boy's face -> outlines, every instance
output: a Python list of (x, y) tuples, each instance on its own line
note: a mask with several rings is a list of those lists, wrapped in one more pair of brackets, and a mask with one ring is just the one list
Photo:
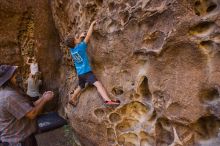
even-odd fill
[(33, 58), (33, 63), (37, 63), (36, 58)]
[(75, 41), (76, 44), (80, 43), (83, 39), (85, 39), (86, 34), (85, 33), (84, 31), (83, 33), (82, 33), (78, 36), (76, 36)]

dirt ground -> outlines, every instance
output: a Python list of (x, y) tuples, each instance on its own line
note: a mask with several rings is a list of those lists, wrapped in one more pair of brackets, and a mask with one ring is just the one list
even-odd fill
[(38, 142), (38, 146), (79, 146), (74, 142), (73, 133), (70, 127), (71, 126), (64, 126), (64, 127), (48, 132), (38, 135), (36, 135), (37, 140)]
[[(74, 142), (73, 134), (71, 129), (70, 126), (64, 126), (64, 127), (48, 132), (38, 135), (36, 135), (37, 143), (38, 141), (38, 146), (80, 146), (78, 145)], [(2, 144), (0, 144), (0, 146), (2, 146)]]

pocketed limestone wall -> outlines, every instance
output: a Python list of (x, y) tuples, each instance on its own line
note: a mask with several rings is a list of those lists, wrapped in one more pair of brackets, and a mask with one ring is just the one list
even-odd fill
[(89, 43), (88, 52), (94, 72), (99, 80), (104, 84), (110, 96), (120, 99), (122, 103), (118, 108), (109, 108), (104, 106), (102, 100), (94, 87), (90, 87), (81, 94), (79, 102), (76, 108), (73, 108), (67, 104), (68, 95), (74, 88), (77, 84), (77, 78), (75, 74), (71, 57), (66, 47), (61, 45), (61, 49), (64, 55), (66, 70), (62, 75), (67, 77), (66, 84), (63, 89), (62, 95), (63, 105), (75, 131), (82, 143), (87, 146), (98, 145), (102, 146), (111, 145), (137, 146), (158, 145), (192, 145), (203, 144), (214, 145), (219, 132), (219, 125), (218, 114), (220, 76), (219, 71), (219, 61), (220, 13), (220, 2), (216, 0), (188, 0), (184, 1), (172, 0), (159, 0), (155, 1), (149, 0), (79, 0), (75, 1), (67, 0), (54, 0), (52, 3), (52, 11), (56, 26), (63, 41), (67, 35), (75, 35), (83, 31), (87, 30), (92, 20), (98, 19), (98, 23), (95, 27), (92, 37)]

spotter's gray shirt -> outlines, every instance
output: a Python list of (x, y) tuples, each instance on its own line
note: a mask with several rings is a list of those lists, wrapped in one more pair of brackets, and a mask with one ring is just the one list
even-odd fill
[(22, 141), (36, 131), (36, 122), (35, 120), (31, 120), (25, 117), (26, 113), (27, 113), (32, 110), (32, 106), (29, 100), (12, 89), (12, 88), (7, 87), (5, 88), (0, 88), (0, 127), (1, 139), (3, 142), (16, 143)]

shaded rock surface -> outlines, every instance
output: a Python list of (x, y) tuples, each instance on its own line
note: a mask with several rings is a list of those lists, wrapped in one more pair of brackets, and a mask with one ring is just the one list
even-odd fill
[(36, 57), (39, 64), (40, 71), (42, 72), (44, 80), (44, 87), (56, 89), (59, 86), (58, 81), (58, 74), (59, 76), (58, 68), (61, 56), (61, 53), (59, 47), (59, 35), (56, 30), (53, 20), (52, 15), (50, 8), (50, 3), (46, 1), (35, 1), (27, 0), (19, 1), (9, 0), (7, 1), (0, 1), (0, 19), (1, 17), (0, 26), (0, 36), (1, 34), (0, 43), (0, 64), (12, 64), (20, 66), (23, 79), (27, 78), (30, 71), (29, 67), (26, 63), (27, 57)]
[[(62, 106), (61, 111), (67, 115), (76, 134), (82, 145), (91, 146), (141, 146), (156, 145), (160, 146), (191, 145), (218, 145), (219, 141), (218, 135), (220, 126), (219, 116), (220, 70), (220, 56), (219, 52), (220, 44), (220, 0), (187, 0), (183, 1), (173, 0), (107, 0), (53, 0), (49, 3), (42, 1), (35, 1), (31, 3), (27, 0), (26, 3), (13, 1), (1, 2), (1, 11), (0, 15), (2, 19), (0, 27), (0, 34), (5, 37), (0, 38), (1, 43), (0, 48), (1, 55), (8, 57), (0, 59), (1, 63), (15, 63), (23, 66), (23, 77), (27, 75), (28, 68), (23, 65), (27, 53), (37, 56), (45, 81), (45, 88), (58, 89)], [(77, 85), (77, 77), (68, 48), (63, 45), (62, 41), (69, 35), (74, 35), (87, 30), (93, 19), (99, 19), (89, 44), (88, 52), (94, 72), (99, 80), (103, 83), (111, 97), (115, 97), (121, 100), (122, 104), (116, 108), (105, 107), (102, 100), (94, 87), (88, 87), (81, 95), (77, 107), (73, 108), (67, 104), (69, 94)], [(53, 22), (54, 20), (56, 29), (54, 27)], [(27, 45), (32, 41), (32, 45)]]
[(37, 143), (38, 141), (38, 146), (78, 146), (74, 141), (74, 135), (72, 130), (70, 126), (64, 126), (64, 127), (51, 131), (47, 132), (42, 134), (36, 135)]

